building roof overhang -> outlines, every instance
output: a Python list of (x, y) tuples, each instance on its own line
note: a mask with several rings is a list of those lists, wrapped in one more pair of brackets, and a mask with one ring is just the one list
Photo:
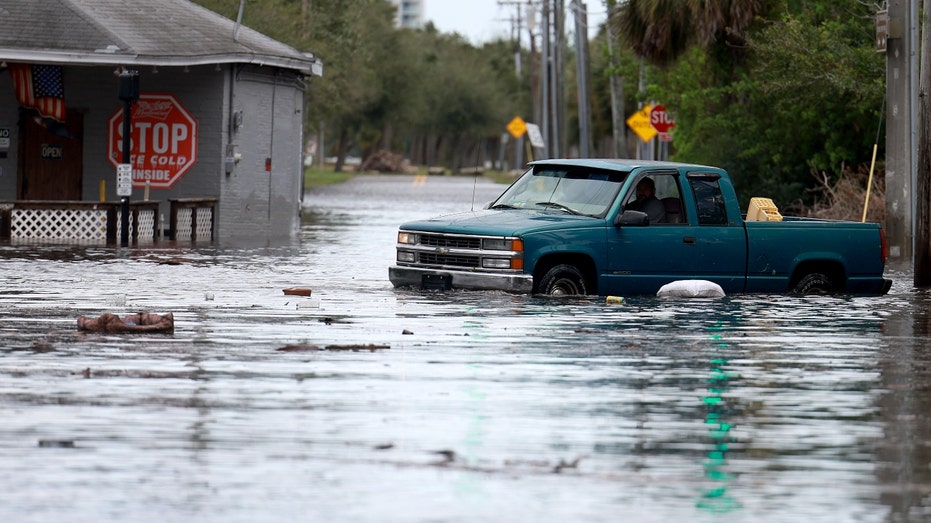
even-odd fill
[(305, 53), (186, 0), (44, 0), (37, 2), (18, 0), (0, 0), (0, 60), (12, 62), (42, 63), (66, 65), (167, 66), (189, 66), (227, 64), (250, 64), (290, 69), (305, 75), (322, 76), (323, 63), (311, 53)]

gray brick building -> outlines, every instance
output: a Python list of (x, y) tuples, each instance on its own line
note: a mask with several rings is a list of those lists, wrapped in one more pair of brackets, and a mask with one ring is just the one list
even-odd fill
[(300, 224), (304, 104), (304, 92), (313, 77), (322, 75), (322, 63), (310, 53), (304, 53), (185, 0), (0, 0), (0, 199), (10, 208), (23, 201), (88, 202), (117, 201), (116, 164), (124, 162), (121, 155), (122, 103), (118, 97), (120, 71), (138, 71), (141, 98), (133, 107), (133, 185), (131, 201), (148, 199), (159, 202), (156, 221), (168, 228), (172, 202), (211, 201), (211, 237), (221, 240), (293, 238)]

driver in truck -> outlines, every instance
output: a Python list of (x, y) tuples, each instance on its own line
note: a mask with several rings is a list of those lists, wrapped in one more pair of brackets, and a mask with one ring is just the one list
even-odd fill
[(630, 210), (634, 210), (646, 213), (649, 218), (649, 223), (664, 223), (666, 220), (666, 212), (665, 207), (661, 201), (655, 195), (656, 191), (654, 179), (646, 177), (639, 181), (636, 187), (636, 200), (628, 203), (625, 209)]

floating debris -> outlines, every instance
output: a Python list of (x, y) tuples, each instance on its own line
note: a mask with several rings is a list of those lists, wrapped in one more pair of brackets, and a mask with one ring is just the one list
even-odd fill
[(442, 460), (433, 464), (443, 466), (453, 463), (456, 459), (456, 452), (453, 450), (446, 449), (442, 450), (434, 451), (431, 453), (440, 455), (442, 458)]
[(162, 315), (147, 313), (138, 313), (126, 316), (122, 318), (112, 313), (105, 313), (95, 320), (80, 315), (77, 319), (77, 326), (79, 331), (90, 332), (115, 333), (172, 333), (174, 329), (173, 313)]
[[(319, 308), (320, 304), (319, 300), (312, 299), (310, 300), (301, 300), (296, 303), (295, 306), (296, 309), (314, 309)], [(284, 304), (287, 305), (288, 303)]]
[(409, 329), (405, 329), (402, 331), (402, 335), (412, 335), (414, 334), (413, 331), (407, 330)]
[(36, 352), (50, 352), (55, 350), (54, 346), (50, 342), (44, 341), (36, 341), (31, 344), (31, 349)]
[(42, 439), (38, 441), (38, 446), (44, 448), (75, 448), (75, 444), (73, 440), (52, 440)]
[(320, 346), (309, 344), (290, 344), (276, 349), (277, 351), (290, 352), (299, 352), (316, 351), (321, 350)]
[(559, 473), (565, 469), (574, 469), (578, 468), (579, 462), (586, 456), (580, 456), (570, 462), (565, 461), (564, 459), (560, 459), (558, 464), (553, 468), (553, 473)]
[(366, 344), (334, 345), (327, 345), (323, 347), (311, 344), (290, 344), (276, 349), (277, 351), (288, 352), (305, 352), (325, 350), (330, 351), (350, 351), (354, 352), (363, 351), (368, 351), (373, 352), (377, 350), (383, 350), (390, 349), (390, 345)]
[(157, 264), (175, 266), (188, 264), (193, 263), (193, 259), (175, 256), (169, 257), (151, 256), (143, 261), (149, 261)]
[(323, 317), (318, 317), (318, 321), (327, 325), (338, 324), (346, 324), (353, 322), (345, 316), (338, 317), (328, 316)]
[(294, 288), (287, 288), (283, 289), (283, 293), (286, 295), (305, 296), (309, 297), (312, 293), (312, 289), (308, 288), (292, 287)]
[(373, 352), (377, 350), (383, 350), (390, 349), (390, 345), (364, 344), (359, 344), (355, 345), (327, 345), (324, 350), (339, 351), (351, 351), (355, 352), (362, 351), (368, 351)]

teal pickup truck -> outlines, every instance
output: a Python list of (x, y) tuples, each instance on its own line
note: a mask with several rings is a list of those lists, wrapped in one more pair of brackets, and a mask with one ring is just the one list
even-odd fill
[[(731, 180), (723, 169), (693, 164), (605, 159), (540, 160), (484, 209), (407, 223), (399, 227), (396, 264), (389, 268), (389, 279), (395, 287), (486, 289), (549, 295), (654, 295), (663, 285), (676, 280), (710, 280), (729, 293), (836, 293), (879, 295), (887, 293), (892, 281), (883, 277), (887, 251), (884, 233), (879, 224), (780, 216), (777, 211), (755, 209), (753, 219), (742, 214)], [(637, 199), (638, 185), (649, 203), (644, 207)]]

